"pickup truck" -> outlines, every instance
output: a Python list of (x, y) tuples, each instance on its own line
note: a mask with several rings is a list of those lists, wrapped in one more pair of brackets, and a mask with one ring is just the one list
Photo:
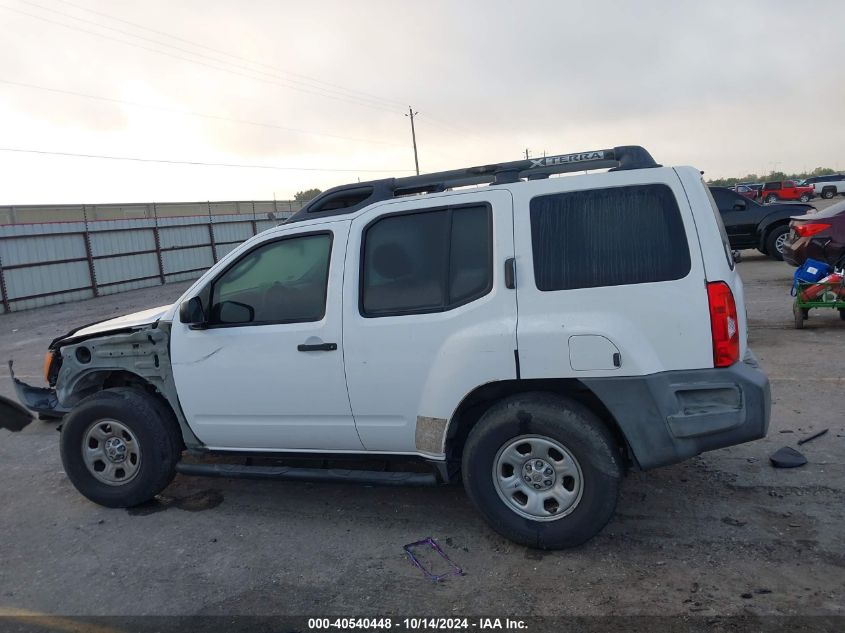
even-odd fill
[(760, 194), (762, 199), (767, 203), (772, 203), (781, 200), (798, 200), (803, 203), (808, 201), (815, 195), (813, 186), (799, 186), (791, 180), (766, 182)]
[(814, 194), (826, 199), (832, 199), (836, 194), (845, 195), (845, 175), (841, 174), (832, 174), (832, 175), (812, 177), (807, 180), (807, 184), (813, 187)]
[(723, 221), (731, 249), (737, 250), (754, 248), (776, 260), (782, 260), (785, 243), (789, 235), (789, 223), (792, 216), (808, 214), (815, 211), (811, 204), (785, 203), (764, 206), (726, 187), (710, 187), (710, 191)]

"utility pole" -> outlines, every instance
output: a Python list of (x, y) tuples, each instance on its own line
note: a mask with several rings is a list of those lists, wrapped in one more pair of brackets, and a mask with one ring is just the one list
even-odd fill
[(527, 161), (529, 158), (529, 149), (527, 148), (525, 148), (525, 157)]
[(414, 111), (409, 105), (409, 113), (405, 115), (409, 117), (410, 119), (412, 135), (412, 139), (414, 154), (416, 173), (416, 175), (419, 175), (419, 168), (417, 147), (415, 135), (414, 118), (419, 113)]

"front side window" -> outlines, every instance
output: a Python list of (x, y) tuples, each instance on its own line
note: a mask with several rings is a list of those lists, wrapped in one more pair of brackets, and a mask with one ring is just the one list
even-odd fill
[(364, 236), (361, 289), (361, 313), (365, 316), (382, 316), (444, 311), (476, 299), (485, 294), (492, 288), (492, 218), (489, 206), (479, 205), (388, 216), (378, 220), (366, 229)]
[(634, 284), (682, 279), (690, 272), (691, 264), (687, 240), (679, 209), (673, 193), (667, 185), (653, 184), (559, 193), (535, 197), (530, 202), (530, 214), (534, 271), (537, 288), (542, 291), (549, 291)]
[(244, 255), (214, 282), (211, 295), (210, 325), (284, 323), (318, 321), (324, 316), (331, 246), (331, 234), (313, 234), (274, 241), (258, 247)]

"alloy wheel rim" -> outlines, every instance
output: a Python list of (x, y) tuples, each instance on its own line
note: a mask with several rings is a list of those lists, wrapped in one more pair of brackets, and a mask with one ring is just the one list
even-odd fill
[(788, 238), (788, 234), (784, 233), (776, 238), (775, 245), (776, 250), (781, 254), (783, 254), (786, 243)]
[(141, 462), (141, 451), (137, 439), (127, 426), (113, 419), (100, 419), (91, 424), (83, 435), (82, 450), (83, 461), (90, 474), (99, 482), (112, 486), (123, 485), (133, 480), (139, 474)]
[(583, 494), (584, 478), (578, 461), (564, 445), (549, 437), (538, 435), (524, 435), (508, 441), (499, 450), (495, 458), (492, 475), (497, 494), (510, 509), (522, 517), (537, 521), (551, 521), (560, 519), (571, 513), (577, 506)]

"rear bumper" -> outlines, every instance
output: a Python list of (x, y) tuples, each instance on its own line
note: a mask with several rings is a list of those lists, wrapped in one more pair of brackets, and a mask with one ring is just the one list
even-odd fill
[(727, 368), (674, 371), (638, 377), (588, 379), (582, 380), (601, 400), (615, 418), (639, 466), (646, 469), (678, 462), (703, 452), (756, 440), (766, 436), (770, 418), (771, 399), (769, 381), (759, 368), (753, 355), (749, 351), (744, 361)]

